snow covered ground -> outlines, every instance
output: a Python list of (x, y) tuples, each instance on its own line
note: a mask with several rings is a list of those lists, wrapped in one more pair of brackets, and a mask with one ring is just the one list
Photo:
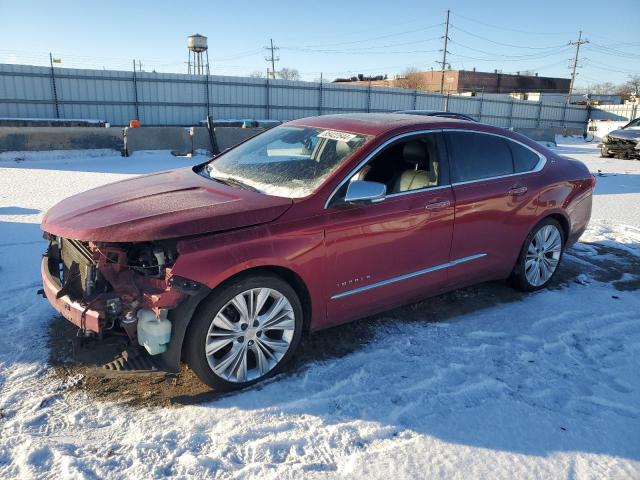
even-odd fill
[(196, 162), (202, 159), (175, 158), (166, 153), (141, 153), (125, 159), (107, 151), (35, 154), (0, 154), (0, 467), (0, 478), (158, 478), (162, 477), (271, 478), (548, 478), (640, 478), (640, 199), (640, 162), (598, 158), (595, 145), (569, 142), (559, 147), (561, 153), (584, 161), (598, 177), (592, 225), (579, 244), (566, 254), (557, 287), (530, 295), (516, 294), (501, 284), (469, 289), (317, 335), (328, 344), (333, 337), (350, 348), (338, 355), (306, 354), (293, 370), (249, 391), (209, 398), (190, 406), (141, 408), (103, 400), (77, 386), (83, 378), (54, 376), (48, 361), (48, 327), (56, 316), (45, 300), (34, 296), (39, 286), (39, 256), (45, 247), (38, 226), (45, 210), (68, 195), (127, 176)]

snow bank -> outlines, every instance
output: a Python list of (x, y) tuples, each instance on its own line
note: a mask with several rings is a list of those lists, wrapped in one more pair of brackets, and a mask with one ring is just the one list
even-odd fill
[(584, 137), (581, 135), (571, 135), (563, 136), (565, 135), (556, 134), (555, 141), (557, 145), (570, 145), (577, 144), (584, 145), (585, 143)]

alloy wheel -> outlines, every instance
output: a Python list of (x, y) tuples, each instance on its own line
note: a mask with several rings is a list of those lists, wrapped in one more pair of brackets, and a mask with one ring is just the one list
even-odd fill
[(525, 262), (525, 273), (527, 280), (532, 286), (537, 287), (542, 285), (548, 281), (554, 273), (560, 260), (562, 248), (562, 237), (560, 232), (555, 225), (548, 224), (539, 229), (533, 237), (528, 247)]
[(238, 294), (225, 304), (214, 317), (209, 328), (205, 342), (205, 352), (208, 364), (215, 374), (226, 381), (237, 383), (252, 381), (265, 375), (275, 367), (289, 350), (294, 334), (296, 323), (295, 313), (289, 299), (278, 291), (268, 288), (254, 288)]

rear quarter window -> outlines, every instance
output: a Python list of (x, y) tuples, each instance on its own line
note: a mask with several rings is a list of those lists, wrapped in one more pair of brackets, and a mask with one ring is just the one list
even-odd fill
[(540, 161), (539, 155), (530, 149), (511, 141), (507, 141), (512, 152), (515, 170), (516, 173), (521, 173), (533, 170)]

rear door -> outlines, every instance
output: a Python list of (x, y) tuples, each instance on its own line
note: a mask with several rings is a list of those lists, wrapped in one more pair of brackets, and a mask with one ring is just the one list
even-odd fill
[[(535, 197), (537, 189), (532, 183), (529, 171), (537, 169), (540, 159), (539, 155), (528, 147), (496, 134), (470, 131), (447, 131), (446, 136), (452, 175), (452, 183), (456, 206), (450, 261), (455, 264), (449, 270), (449, 280), (452, 285), (469, 284), (489, 279), (507, 276), (511, 270), (536, 212)], [(516, 170), (514, 156), (520, 159)]]

